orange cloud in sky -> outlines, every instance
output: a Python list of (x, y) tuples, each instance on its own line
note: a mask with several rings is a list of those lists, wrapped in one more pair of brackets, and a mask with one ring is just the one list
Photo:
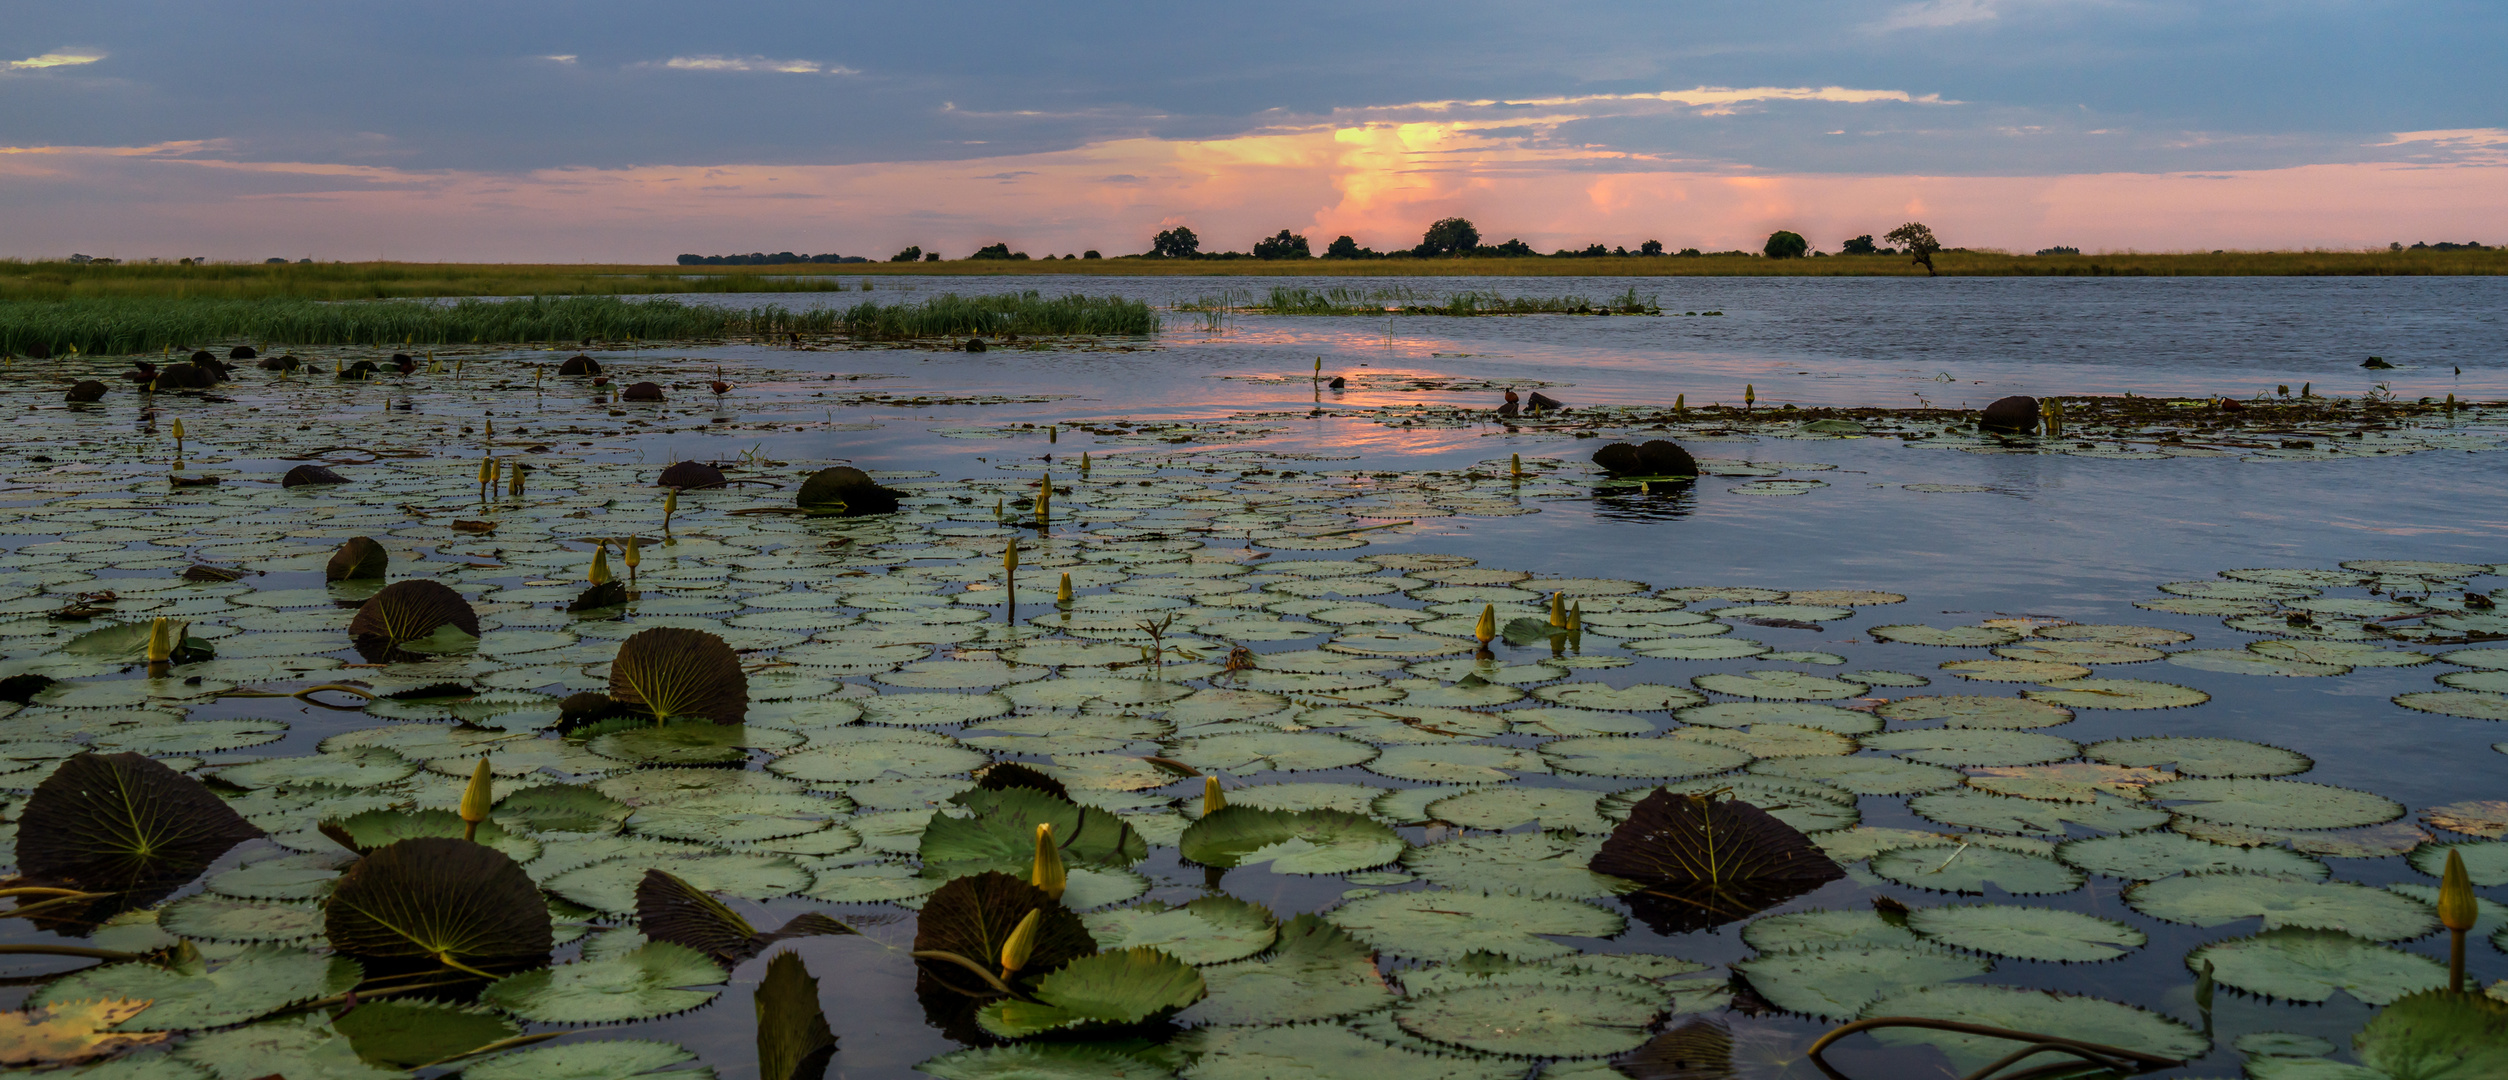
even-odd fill
[(225, 259), (309, 251), (322, 258), (663, 262), (680, 252), (835, 251), (879, 257), (912, 243), (956, 255), (997, 240), (1034, 253), (1142, 251), (1158, 228), (1188, 223), (1212, 250), (1240, 249), (1284, 227), (1307, 234), (1316, 250), (1344, 232), (1375, 248), (1408, 247), (1431, 220), (1456, 214), (1474, 219), (1490, 242), (1519, 236), (1541, 249), (1660, 240), (1673, 248), (1752, 249), (1778, 227), (1804, 233), (1820, 249), (1921, 216), (1950, 244), (2025, 250), (2061, 243), (2098, 251), (2381, 246), (2391, 240), (2483, 238), (2508, 216), (2508, 152), (2508, 134), (2492, 129), (2401, 134), (2391, 146), (2475, 150), (2455, 163), (2354, 163), (2233, 172), (1989, 177), (1738, 173), (1615, 151), (1543, 145), (1495, 129), (1526, 124), (1520, 117), (1379, 120), (1287, 126), (1216, 140), (1116, 140), (1058, 152), (962, 161), (810, 166), (740, 164), (553, 169), (513, 174), (239, 161), (217, 143), (170, 143), (148, 148), (0, 147), (0, 205), (14, 221), (7, 255), (212, 253)]

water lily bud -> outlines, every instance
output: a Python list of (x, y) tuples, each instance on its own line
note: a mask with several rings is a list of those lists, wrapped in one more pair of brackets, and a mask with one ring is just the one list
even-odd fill
[(1067, 883), (1066, 869), (1050, 823), (1041, 823), (1036, 826), (1035, 848), (1030, 883), (1058, 900), (1065, 890)]
[(1226, 806), (1226, 801), (1217, 776), (1206, 776), (1203, 797), (1203, 811), (1205, 816), (1216, 812)]
[(1005, 979), (1023, 968), (1032, 954), (1039, 929), (1041, 909), (1032, 909), (1019, 922), (1003, 946), (1000, 959)]
[(1567, 624), (1562, 592), (1554, 592), (1551, 598), (1549, 622), (1552, 627), (1566, 628)]
[(664, 511), (664, 524), (666, 529), (672, 516), (676, 512), (677, 488), (671, 488), (666, 493)]
[(606, 546), (596, 547), (596, 553), (588, 571), (588, 580), (595, 585), (605, 584), (613, 580), (613, 575), (609, 567), (606, 556)]
[(153, 622), (146, 645), (145, 659), (150, 665), (162, 664), (170, 661), (171, 655), (179, 641), (180, 627), (174, 620), (166, 617), (156, 617)]
[(1049, 515), (1052, 491), (1052, 484), (1049, 472), (1041, 478), (1038, 494), (1035, 503), (1034, 512), (1041, 521)]
[(472, 839), (477, 824), (486, 820), (493, 803), (493, 777), (488, 756), (482, 755), (458, 805), (458, 815), (466, 823), (465, 839)]
[(1018, 549), (1017, 541), (1013, 540), (1006, 545), (1003, 557), (1003, 565), (1006, 572), (1015, 572), (1019, 564)]
[(1081, 475), (1084, 479), (1088, 477), (1091, 469), (1091, 460), (1089, 452), (1084, 451), (1079, 467)]
[(1567, 615), (1566, 628), (1573, 632), (1581, 630), (1581, 600), (1571, 606)]
[(1511, 453), (1510, 458), (1510, 473), (1514, 476), (1520, 477), (1523, 472), (1519, 453)]
[(1755, 386), (1751, 384), (1746, 384), (1745, 393), (1745, 400), (1746, 408), (1755, 404)]
[(622, 560), (626, 566), (633, 570), (640, 565), (640, 542), (639, 538), (631, 536), (625, 542)]
[(483, 486), (491, 482), (491, 459), (483, 458), (478, 467), (478, 482)]
[(2461, 933), (2472, 930), (2478, 917), (2478, 906), (2473, 888), (2459, 852), (2450, 848), (2438, 894), (2437, 911), (2440, 922), (2449, 930)]
[(1058, 426), (1050, 425), (1047, 429), (1049, 437), (1049, 443), (1058, 443)]
[(1676, 394), (1676, 400), (1674, 406), (1674, 410), (1677, 415), (1685, 413), (1685, 394)]
[[(186, 436), (182, 419), (178, 417), (172, 421), (172, 435), (179, 442)], [(2450, 395), (2450, 402), (2452, 408), (2452, 395)]]
[(1069, 572), (1063, 572), (1060, 577), (1056, 598), (1057, 603), (1068, 604), (1073, 601), (1073, 589)]
[(1496, 636), (1497, 630), (1493, 605), (1485, 604), (1483, 612), (1479, 615), (1474, 632), (1476, 637), (1484, 646)]

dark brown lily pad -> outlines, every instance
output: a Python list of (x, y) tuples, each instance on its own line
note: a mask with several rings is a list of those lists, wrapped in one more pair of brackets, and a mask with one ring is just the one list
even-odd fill
[(335, 950), (362, 959), (450, 962), (491, 972), (514, 971), (543, 964), (554, 945), (550, 914), (537, 886), (510, 857), (489, 847), (454, 838), (424, 837), (400, 840), (370, 852), (344, 873), (326, 907), (325, 933)]
[(189, 882), (234, 845), (263, 834), (199, 782), (139, 753), (98, 754), (87, 751), (64, 760), (29, 798), (18, 822), (17, 862), (25, 878), (101, 892), (118, 892), (121, 907), (145, 906)]
[(625, 639), (611, 665), (610, 696), (615, 700), (642, 708), (659, 720), (702, 718), (721, 724), (744, 723), (748, 706), (747, 683), (738, 654), (716, 635), (696, 630), (666, 627), (643, 630)]
[(804, 481), (796, 496), (796, 502), (799, 508), (815, 516), (855, 516), (890, 513), (897, 510), (902, 493), (875, 483), (867, 473), (851, 467), (838, 466), (820, 470)]
[(597, 361), (585, 354), (579, 354), (563, 362), (557, 370), (557, 374), (564, 376), (584, 376), (601, 374), (603, 368)]
[(448, 625), (474, 638), (480, 635), (478, 616), (467, 601), (449, 587), (431, 580), (415, 579), (388, 584), (360, 605), (348, 629), (361, 652), (391, 654), (403, 645), (425, 637)]
[[(953, 880), (930, 895), (920, 915), (914, 951), (947, 953), (998, 971), (1001, 948), (1029, 911), (1041, 911), (1035, 940), (1028, 962), (1013, 981), (1028, 982), (1077, 958), (1098, 952), (1097, 944), (1080, 919), (1035, 885), (1008, 874), (989, 871)], [(997, 996), (991, 985), (966, 968), (949, 960), (917, 957), (923, 975), (958, 993), (975, 997)]]
[(383, 579), (387, 573), (389, 558), (384, 546), (368, 537), (352, 537), (340, 546), (325, 566), (325, 581), (362, 580)]
[(298, 486), (342, 484), (349, 483), (348, 479), (321, 465), (305, 464), (290, 469), (281, 479), (282, 487), (291, 488)]
[(665, 400), (663, 388), (655, 382), (646, 381), (631, 384), (619, 394), (621, 401), (660, 402)]
[(94, 380), (82, 380), (71, 387), (65, 395), (65, 401), (72, 403), (91, 403), (102, 399), (108, 389), (105, 383)]
[(1703, 929), (1741, 918), (1845, 876), (1844, 871), (1799, 831), (1750, 803), (1711, 795), (1676, 794), (1659, 789), (1642, 800), (1606, 840), (1588, 867), (1594, 872), (1641, 882), (1648, 888), (1627, 898), (1633, 912), (1664, 933)]
[(729, 480), (720, 469), (705, 463), (690, 461), (682, 461), (669, 466), (662, 471), (657, 481), (657, 486), (691, 490), (697, 490), (723, 487)]
[(688, 882), (659, 869), (648, 869), (635, 890), (638, 924), (649, 939), (680, 944), (712, 956), (730, 969), (753, 957), (775, 942), (799, 937), (854, 934), (858, 931), (824, 914), (809, 912), (795, 917), (774, 933), (760, 932), (734, 911)]

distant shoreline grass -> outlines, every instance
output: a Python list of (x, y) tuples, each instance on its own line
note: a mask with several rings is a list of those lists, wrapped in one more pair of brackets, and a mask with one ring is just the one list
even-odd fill
[(407, 299), (339, 303), (290, 296), (247, 299), (157, 296), (0, 301), (0, 355), (34, 355), (36, 351), (115, 355), (244, 343), (272, 347), (347, 345), (430, 347), (448, 345), (595, 341), (684, 340), (797, 333), (871, 340), (904, 340), (1010, 334), (1044, 337), (1145, 335), (1157, 332), (1161, 320), (1148, 306), (1134, 300), (1073, 296), (1051, 299), (1028, 293), (970, 297), (947, 294), (894, 305), (867, 301), (847, 308), (794, 311), (778, 306), (739, 308), (686, 303), (673, 299), (626, 299), (604, 296), (487, 300), (466, 297), (449, 304)]
[[(1925, 277), (1924, 269), (1899, 256), (1840, 256), (1784, 260), (1728, 255), (1694, 257), (1500, 258), (1345, 260), (1180, 260), (1129, 258), (1090, 260), (956, 260), (943, 262), (721, 266), (370, 263), (169, 265), (128, 263), (105, 265), (0, 260), (0, 300), (59, 300), (146, 297), (353, 300), (435, 297), (593, 296), (847, 291), (898, 287), (894, 279), (1065, 274), (1117, 277)], [(1943, 276), (2048, 277), (2171, 276), (2483, 276), (2508, 274), (2508, 251), (2422, 251), (2239, 252), (2030, 256), (1946, 250), (1935, 257)]]

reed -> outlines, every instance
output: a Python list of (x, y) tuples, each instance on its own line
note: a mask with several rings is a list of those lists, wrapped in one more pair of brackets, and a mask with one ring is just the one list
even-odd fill
[(239, 299), (168, 296), (93, 297), (54, 301), (0, 300), (0, 353), (23, 354), (38, 344), (57, 354), (71, 347), (88, 354), (123, 354), (231, 343), (284, 347), (325, 345), (430, 346), (475, 343), (678, 340), (798, 333), (899, 340), (973, 334), (1076, 335), (1133, 335), (1155, 333), (1159, 321), (1144, 303), (1075, 296), (1049, 300), (1032, 293), (965, 298), (952, 295), (897, 305), (860, 304), (844, 310), (793, 311), (779, 306), (738, 307), (613, 297), (539, 297), (511, 300), (462, 299), (451, 303), (399, 300), (329, 302), (287, 297)]

